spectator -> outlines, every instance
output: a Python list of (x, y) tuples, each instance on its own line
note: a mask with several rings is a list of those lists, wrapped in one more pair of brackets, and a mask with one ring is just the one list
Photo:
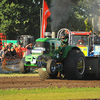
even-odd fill
[(2, 62), (4, 57), (4, 53), (5, 47), (1, 47), (3, 48), (0, 50), (0, 62)]
[(11, 53), (11, 48), (9, 46), (8, 48), (5, 52), (5, 57), (7, 58), (11, 58), (12, 54)]
[(8, 49), (8, 45), (6, 43), (5, 47), (4, 52)]
[(21, 43), (20, 45), (19, 43), (18, 48), (15, 49), (18, 56), (18, 57), (22, 58), (23, 56), (23, 52), (21, 48)]
[(8, 48), (11, 48), (12, 47), (12, 43), (9, 43), (8, 46)]
[(16, 51), (12, 46), (11, 48), (11, 52), (12, 56), (16, 56)]
[(16, 45), (13, 45), (13, 48), (16, 49), (17, 48)]
[(31, 42), (30, 44), (29, 44), (24, 48), (27, 48), (27, 54), (26, 55), (30, 54), (32, 49), (33, 49), (32, 45), (33, 46)]

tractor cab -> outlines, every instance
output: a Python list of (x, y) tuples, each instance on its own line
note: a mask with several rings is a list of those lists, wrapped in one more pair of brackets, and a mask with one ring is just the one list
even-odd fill
[(72, 44), (73, 45), (75, 45), (79, 47), (89, 47), (90, 46), (89, 39), (89, 35), (92, 33), (88, 32), (71, 32)]
[(58, 37), (59, 39), (63, 31), (64, 31), (65, 34), (68, 34), (69, 38), (68, 41), (68, 45), (71, 46), (75, 46), (79, 48), (80, 48), (80, 49), (84, 54), (85, 56), (89, 56), (90, 54), (89, 49), (90, 51), (90, 45), (91, 43), (90, 38), (91, 32), (87, 32), (77, 31), (70, 31), (64, 28), (64, 29), (59, 30), (58, 33)]
[(71, 45), (79, 47), (84, 54), (85, 56), (89, 56), (90, 42), (90, 38), (91, 32), (84, 32), (78, 31), (80, 32), (74, 31), (72, 31), (71, 34), (71, 38), (72, 42), (71, 40)]

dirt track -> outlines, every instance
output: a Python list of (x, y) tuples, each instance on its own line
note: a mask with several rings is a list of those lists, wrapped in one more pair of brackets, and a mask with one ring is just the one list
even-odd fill
[(58, 79), (47, 79), (43, 81), (42, 81), (40, 77), (4, 77), (0, 78), (0, 89), (8, 89), (15, 88), (19, 89), (24, 88), (44, 88), (54, 86), (56, 86), (60, 88), (61, 87), (66, 87), (71, 88), (75, 87), (73, 88), (80, 87), (100, 87), (100, 80), (93, 80), (95, 79), (89, 80), (72, 80)]

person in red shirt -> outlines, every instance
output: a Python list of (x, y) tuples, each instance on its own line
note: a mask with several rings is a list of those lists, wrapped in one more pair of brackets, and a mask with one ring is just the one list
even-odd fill
[(18, 56), (18, 57), (22, 58), (23, 56), (23, 52), (21, 48), (21, 44), (20, 43), (16, 49), (15, 49)]

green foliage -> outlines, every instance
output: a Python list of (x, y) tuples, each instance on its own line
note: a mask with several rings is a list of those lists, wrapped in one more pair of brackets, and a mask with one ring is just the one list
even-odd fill
[(42, 6), (42, 0), (33, 0), (35, 1), (31, 0), (2, 0), (0, 3), (0, 21), (1, 19), (0, 26), (0, 32), (2, 32), (6, 34), (9, 40), (10, 39), (17, 39), (15, 38), (19, 35), (24, 35), (22, 34), (26, 35), (27, 34), (35, 36), (35, 38), (39, 37), (40, 29), (40, 9)]
[[(99, 12), (98, 11), (99, 8), (96, 2), (93, 1), (95, 0), (80, 0), (76, 6), (72, 9), (72, 13), (71, 11), (68, 16), (69, 16), (68, 20), (66, 22), (63, 18), (63, 22), (62, 20), (60, 27), (59, 25), (59, 29), (65, 27), (66, 27), (71, 30), (78, 31), (88, 31), (93, 30), (92, 25), (92, 17), (93, 19), (94, 15), (98, 15)], [(97, 30), (97, 24), (96, 22), (94, 26), (96, 27)], [(96, 19), (94, 21), (98, 19), (96, 17)]]
[(86, 29), (86, 31), (88, 31), (92, 30), (92, 27), (90, 23), (89, 24), (89, 20), (88, 17), (85, 21)]
[[(42, 8), (42, 4), (43, 0), (0, 0), (0, 32), (5, 33), (7, 37), (7, 39), (16, 39), (18, 35), (32, 35), (36, 38), (40, 37), (40, 8)], [(74, 7), (72, 12), (68, 15), (69, 17), (70, 18), (66, 21), (63, 20), (60, 26), (59, 25), (59, 29), (63, 27), (69, 28), (71, 30), (76, 30), (87, 31), (92, 30), (92, 28), (90, 14), (98, 14), (98, 6), (96, 2), (93, 1), (95, 0), (79, 0), (79, 4)], [(51, 20), (52, 19), (48, 18), (48, 24), (46, 32), (47, 31), (51, 31)], [(47, 3), (50, 9), (50, 4), (52, 0), (46, 0)]]
[(72, 12), (71, 14), (70, 12), (69, 18), (66, 22), (64, 21), (62, 22), (59, 29), (62, 27), (66, 27), (71, 30), (80, 31), (78, 30), (83, 31), (85, 31), (86, 27), (84, 22), (84, 18), (81, 16), (76, 12), (77, 13)]
[[(15, 24), (14, 21), (16, 18), (16, 9), (18, 5), (16, 5), (12, 2), (11, 4), (7, 4), (7, 0), (3, 0), (0, 4), (0, 20), (1, 18), (0, 27), (0, 32), (5, 33), (6, 33), (6, 31), (10, 28), (10, 32), (13, 32), (14, 34), (14, 29), (13, 29), (10, 27), (14, 27)], [(13, 17), (12, 18), (12, 16), (13, 16)]]

